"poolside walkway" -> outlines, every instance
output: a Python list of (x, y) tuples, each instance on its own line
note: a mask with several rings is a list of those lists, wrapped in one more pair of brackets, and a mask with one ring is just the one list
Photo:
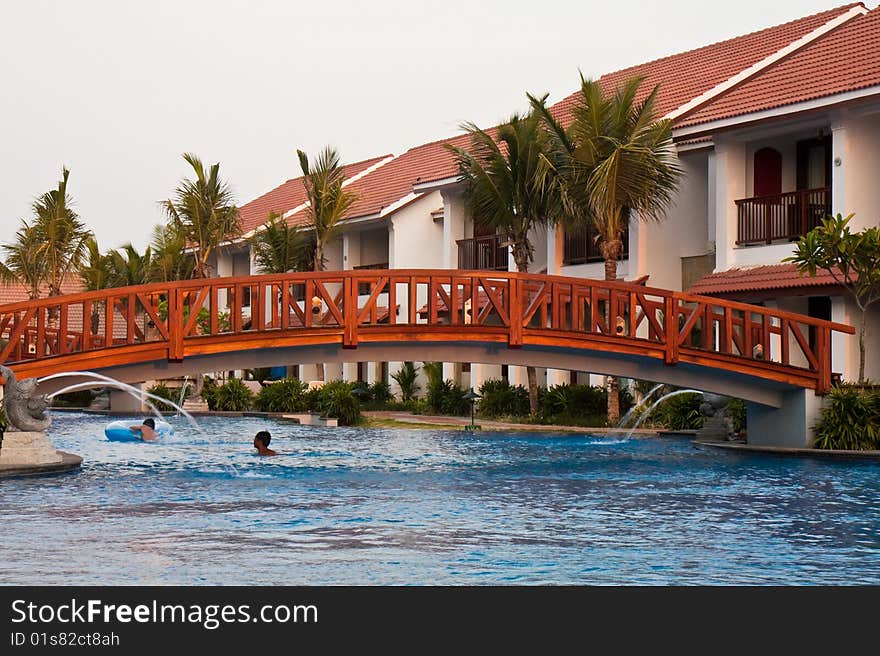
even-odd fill
[[(530, 424), (507, 422), (476, 418), (475, 423), (485, 431), (511, 431), (509, 430), (564, 432), (598, 434), (628, 434), (630, 429), (540, 424)], [(373, 419), (393, 421), (408, 424), (424, 424), (428, 426), (435, 426), (439, 425), (461, 427), (471, 424), (470, 417), (461, 417), (441, 415), (419, 415), (401, 411), (380, 411), (362, 411), (363, 416)], [(656, 436), (657, 431), (653, 429), (636, 429), (632, 434)]]
[(880, 461), (880, 450), (865, 450), (861, 451), (849, 450), (840, 450), (805, 448), (779, 447), (752, 445), (741, 443), (706, 440), (694, 440), (695, 444), (734, 451), (790, 456), (800, 456), (826, 458), (845, 459), (875, 460)]

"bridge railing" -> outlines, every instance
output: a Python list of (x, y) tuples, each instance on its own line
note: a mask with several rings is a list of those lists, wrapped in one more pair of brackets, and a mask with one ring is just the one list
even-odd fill
[(317, 340), (338, 339), (343, 348), (356, 348), (360, 337), (394, 331), (414, 339), (428, 331), (463, 341), (485, 339), (487, 334), (506, 341), (510, 349), (529, 344), (580, 346), (658, 357), (671, 366), (683, 361), (749, 372), (764, 368), (778, 380), (807, 381), (821, 393), (829, 388), (831, 379), (830, 343), (832, 331), (854, 333), (851, 327), (779, 310), (619, 282), (508, 272), (445, 270), (360, 270), (191, 280), (97, 291), (0, 306), (0, 363), (25, 363), (78, 354), (113, 354), (121, 364), (137, 350), (159, 351), (171, 361), (181, 361), (190, 346), (234, 339), (245, 349), (254, 338), (296, 332)]

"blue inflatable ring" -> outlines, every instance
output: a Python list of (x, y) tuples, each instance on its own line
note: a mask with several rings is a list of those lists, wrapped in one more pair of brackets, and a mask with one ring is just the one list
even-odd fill
[[(138, 419), (130, 420), (119, 420), (111, 422), (104, 428), (105, 435), (109, 441), (126, 442), (138, 442), (142, 441), (137, 433), (130, 430), (130, 427), (140, 425)], [(156, 420), (156, 425), (155, 430), (159, 438), (163, 438), (173, 436), (173, 430), (170, 424), (160, 420)]]

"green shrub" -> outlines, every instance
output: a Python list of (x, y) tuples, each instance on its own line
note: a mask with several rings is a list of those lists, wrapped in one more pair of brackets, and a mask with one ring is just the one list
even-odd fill
[(52, 406), (83, 408), (87, 408), (91, 403), (95, 397), (95, 390), (87, 389), (67, 393), (58, 395), (52, 399)]
[(746, 405), (743, 400), (734, 398), (729, 401), (726, 412), (732, 423), (733, 430), (738, 434), (743, 432), (746, 427)]
[(414, 399), (420, 390), (420, 386), (417, 381), (419, 367), (415, 366), (413, 362), (404, 362), (401, 368), (396, 373), (391, 374), (391, 378), (397, 383), (400, 389), (401, 399), (404, 402)]
[(436, 414), (459, 416), (469, 414), (470, 410), (470, 402), (463, 396), (467, 393), (450, 380), (432, 380), (428, 385), (426, 400), (429, 410)]
[(171, 403), (176, 404), (180, 396), (180, 391), (176, 389), (170, 388), (163, 382), (160, 381), (147, 389), (146, 392), (162, 398), (172, 402), (170, 403), (164, 403), (155, 399), (148, 399), (156, 406), (158, 410), (162, 411), (175, 410), (175, 407)]
[(384, 381), (376, 381), (370, 388), (371, 402), (376, 405), (383, 407), (394, 398), (388, 383)]
[(260, 389), (255, 399), (255, 406), (258, 410), (266, 412), (301, 412), (307, 409), (307, 394), (308, 386), (299, 380), (291, 378), (287, 378), (266, 385)]
[(310, 404), (310, 409), (321, 414), (321, 416), (338, 419), (340, 425), (353, 425), (359, 423), (361, 419), (360, 408), (360, 401), (354, 393), (354, 384), (344, 381), (339, 380), (326, 383), (321, 387), (309, 391), (306, 398)]
[(699, 411), (703, 398), (701, 394), (693, 393), (687, 393), (673, 396), (659, 404), (652, 412), (649, 421), (670, 430), (689, 430), (702, 428), (705, 418)]
[(832, 389), (827, 398), (826, 407), (822, 409), (820, 421), (815, 427), (815, 438), (814, 447), (820, 449), (839, 449), (864, 450), (880, 448), (880, 392), (863, 390), (852, 386), (839, 386)]
[(232, 379), (223, 385), (214, 388), (207, 401), (210, 409), (220, 411), (244, 411), (250, 409), (254, 400), (254, 396), (250, 389), (239, 379)]
[(479, 392), (482, 397), (479, 401), (478, 411), (481, 416), (492, 418), (496, 417), (529, 415), (529, 405), (528, 390), (521, 386), (511, 386), (507, 380), (501, 379), (488, 379), (479, 387)]
[(603, 387), (575, 384), (560, 384), (549, 388), (543, 398), (539, 397), (539, 413), (545, 417), (565, 416), (575, 418), (607, 416), (607, 390)]

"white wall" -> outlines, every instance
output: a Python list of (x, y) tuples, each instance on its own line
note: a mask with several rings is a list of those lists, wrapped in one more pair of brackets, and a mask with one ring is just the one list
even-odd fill
[(836, 166), (832, 162), (832, 171), (836, 181), (841, 175), (846, 178), (842, 182), (842, 194), (835, 194), (836, 205), (832, 211), (845, 214), (856, 213), (851, 224), (856, 231), (871, 225), (880, 225), (880, 113), (863, 117), (845, 117), (842, 123), (842, 128), (834, 131), (834, 138), (844, 138), (842, 154), (835, 147), (835, 156), (839, 156), (841, 160), (840, 166)]
[(709, 236), (707, 216), (708, 196), (708, 151), (683, 152), (679, 158), (682, 175), (679, 191), (662, 222), (631, 221), (631, 247), (630, 260), (635, 260), (635, 269), (629, 277), (634, 278), (649, 274), (649, 285), (672, 290), (681, 290), (681, 257), (706, 254), (709, 249)]

